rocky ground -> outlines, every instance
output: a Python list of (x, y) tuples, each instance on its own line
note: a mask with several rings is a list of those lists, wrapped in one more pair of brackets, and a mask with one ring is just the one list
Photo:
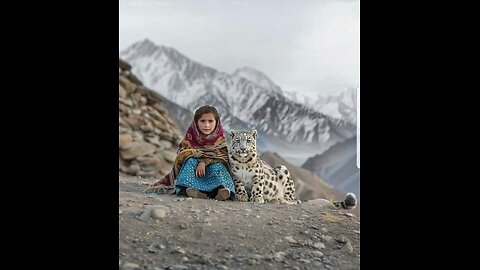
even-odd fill
[(146, 194), (141, 190), (156, 180), (121, 174), (119, 178), (119, 269), (360, 269), (360, 219), (350, 212), (333, 208), (323, 200), (312, 200), (296, 205), (266, 204), (261, 205), (242, 202), (195, 199), (170, 195)]

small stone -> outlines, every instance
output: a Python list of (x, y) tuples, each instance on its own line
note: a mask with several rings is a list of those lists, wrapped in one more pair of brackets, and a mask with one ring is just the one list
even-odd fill
[(153, 244), (148, 247), (148, 252), (151, 253), (156, 253), (157, 251)]
[(325, 199), (318, 198), (320, 199), (316, 199), (307, 201), (307, 203), (321, 206), (327, 208), (335, 209), (336, 208), (333, 203)]
[(259, 254), (254, 254), (250, 257), (254, 258), (252, 259), (261, 260), (265, 258), (265, 257)]
[(312, 251), (311, 254), (316, 257), (320, 257), (324, 255), (321, 251), (315, 250), (316, 251)]
[(338, 239), (335, 240), (340, 243), (346, 243), (351, 241), (347, 238), (343, 236), (342, 236)]
[(346, 250), (350, 252), (353, 252), (353, 248), (350, 242), (347, 242), (342, 248), (342, 250)]
[(122, 267), (122, 269), (129, 270), (138, 269), (140, 268), (139, 265), (133, 263), (127, 262), (125, 262)]
[(163, 250), (164, 248), (165, 250), (166, 246), (162, 244), (158, 245), (159, 248)]
[(284, 237), (284, 239), (290, 243), (295, 244), (298, 242), (292, 238), (294, 237), (288, 236)]
[(302, 253), (300, 249), (295, 249), (291, 251), (292, 258), (293, 260), (297, 260), (300, 259), (301, 255), (301, 253)]
[(119, 215), (122, 215), (123, 214), (123, 210), (120, 210), (119, 208)]
[(174, 265), (170, 266), (166, 269), (177, 270), (187, 270), (188, 268), (187, 266), (181, 265)]
[(175, 252), (182, 254), (185, 254), (186, 253), (184, 249), (180, 247), (177, 247), (175, 250)]
[(235, 255), (228, 253), (230, 254), (223, 254), (223, 258), (228, 259), (232, 259), (234, 256)]
[(323, 249), (325, 248), (325, 244), (320, 242), (318, 242), (314, 244), (313, 247), (319, 249)]
[(280, 262), (284, 260), (285, 253), (283, 252), (276, 252), (273, 258), (275, 261)]
[(322, 227), (321, 230), (323, 233), (328, 233), (328, 230), (324, 227)]
[(350, 217), (351, 217), (355, 216), (353, 215), (355, 214), (351, 213), (346, 212), (346, 213), (343, 214)]
[(243, 233), (240, 232), (236, 235), (242, 238), (245, 238), (247, 236)]
[(162, 219), (166, 217), (167, 211), (163, 208), (153, 208), (151, 212), (151, 217), (155, 219)]
[(355, 233), (360, 234), (360, 231), (354, 230), (352, 231)]
[(326, 242), (328, 243), (332, 243), (333, 241), (333, 237), (324, 235), (322, 235), (322, 239)]

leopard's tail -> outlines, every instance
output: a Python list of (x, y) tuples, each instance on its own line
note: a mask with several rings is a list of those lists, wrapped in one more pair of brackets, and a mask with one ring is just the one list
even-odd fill
[(342, 201), (334, 202), (333, 204), (337, 207), (345, 209), (350, 210), (354, 209), (357, 205), (357, 199), (354, 193), (347, 193), (347, 194), (344, 200)]

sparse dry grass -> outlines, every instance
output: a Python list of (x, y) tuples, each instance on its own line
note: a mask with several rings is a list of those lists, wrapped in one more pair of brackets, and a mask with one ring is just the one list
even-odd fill
[(334, 222), (338, 221), (338, 219), (337, 215), (332, 214), (328, 212), (326, 213), (324, 213), (323, 220)]

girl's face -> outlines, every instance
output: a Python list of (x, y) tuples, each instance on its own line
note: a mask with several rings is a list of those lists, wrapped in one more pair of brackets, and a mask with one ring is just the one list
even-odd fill
[(198, 119), (198, 123), (197, 124), (199, 129), (203, 134), (207, 135), (211, 134), (214, 130), (216, 125), (216, 121), (214, 115), (211, 113), (205, 113)]

